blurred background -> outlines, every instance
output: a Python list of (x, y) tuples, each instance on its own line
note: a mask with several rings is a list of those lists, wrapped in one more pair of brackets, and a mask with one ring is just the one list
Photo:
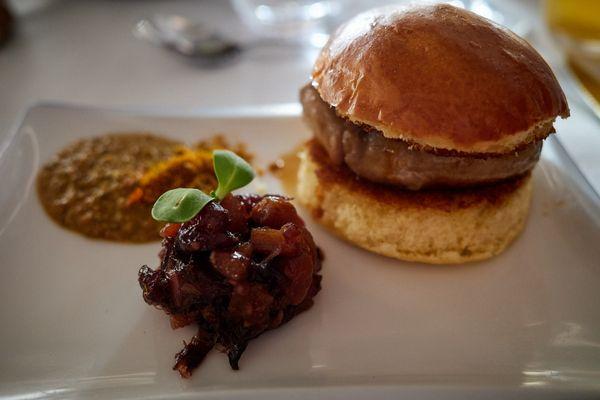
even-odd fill
[[(0, 142), (7, 137), (11, 127), (29, 104), (44, 100), (110, 107), (147, 107), (188, 112), (203, 107), (224, 107), (296, 102), (298, 89), (308, 78), (313, 61), (328, 35), (340, 22), (365, 9), (403, 1), (366, 0), (37, 0), (0, 0)], [(569, 97), (570, 103), (599, 121), (600, 77), (600, 0), (456, 0), (449, 3), (467, 8), (507, 26), (533, 44), (551, 64)], [(596, 149), (600, 148), (600, 133), (597, 124), (579, 136), (561, 137), (570, 153), (581, 165), (589, 179), (600, 185), (600, 166)]]

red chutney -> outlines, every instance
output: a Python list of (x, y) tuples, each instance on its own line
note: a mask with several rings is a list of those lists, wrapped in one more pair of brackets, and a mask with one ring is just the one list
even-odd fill
[(155, 271), (144, 265), (139, 272), (139, 281), (146, 302), (160, 308), (170, 315), (172, 328), (176, 328), (194, 323), (198, 324), (198, 332), (176, 357), (175, 369), (184, 377), (188, 377), (215, 345), (227, 354), (232, 368), (238, 370), (238, 362), (249, 341), (266, 331), (277, 327), (312, 306), (314, 297), (320, 289), (321, 254), (293, 205), (285, 198), (278, 196), (237, 196), (229, 195), (219, 203), (211, 202), (191, 220), (182, 224), (168, 224), (161, 232), (163, 239), (160, 265)]

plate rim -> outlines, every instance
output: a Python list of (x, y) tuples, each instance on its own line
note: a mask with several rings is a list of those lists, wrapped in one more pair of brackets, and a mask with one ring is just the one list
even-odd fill
[(133, 115), (143, 117), (174, 118), (230, 118), (243, 117), (247, 118), (282, 117), (280, 118), (300, 116), (302, 109), (300, 103), (295, 102), (287, 103), (271, 103), (259, 105), (248, 105), (217, 107), (204, 107), (184, 108), (169, 106), (103, 106), (56, 100), (42, 100), (32, 102), (20, 111), (8, 130), (8, 135), (0, 144), (0, 163), (4, 159), (6, 151), (10, 148), (16, 137), (30, 114), (38, 109), (49, 108), (68, 110), (78, 110), (84, 112), (103, 112), (124, 115)]

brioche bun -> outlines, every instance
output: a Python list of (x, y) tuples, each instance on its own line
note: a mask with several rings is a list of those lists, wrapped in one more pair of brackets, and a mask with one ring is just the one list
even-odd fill
[(408, 191), (369, 182), (359, 178), (345, 166), (333, 165), (322, 147), (314, 140), (307, 143), (301, 154), (297, 192), (298, 200), (311, 211), (315, 219), (349, 242), (373, 252), (398, 259), (436, 264), (450, 264), (487, 259), (502, 252), (522, 231), (527, 217), (531, 196), (530, 174), (497, 184), (478, 188), (456, 190)]
[(339, 28), (331, 37), (317, 59), (312, 75), (312, 83), (323, 100), (334, 108), (339, 115), (355, 123), (376, 129), (389, 138), (401, 139), (424, 148), (441, 149), (470, 153), (507, 153), (533, 141), (542, 139), (553, 132), (553, 122), (557, 116), (568, 117), (569, 111), (565, 97), (551, 69), (538, 53), (525, 41), (506, 29), (471, 12), (447, 4), (406, 8), (386, 7), (361, 14)]

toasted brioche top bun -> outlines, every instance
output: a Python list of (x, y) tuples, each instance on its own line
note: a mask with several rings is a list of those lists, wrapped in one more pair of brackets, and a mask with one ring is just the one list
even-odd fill
[(552, 123), (557, 116), (567, 117), (569, 113), (567, 101), (551, 69), (543, 59), (527, 42), (506, 29), (469, 11), (443, 4), (408, 8), (386, 7), (360, 14), (342, 26), (333, 34), (316, 61), (311, 81), (324, 101), (334, 107), (339, 115), (352, 121), (381, 131), (385, 137), (400, 139), (425, 147), (479, 153), (505, 153), (532, 141), (542, 139), (553, 131)]

